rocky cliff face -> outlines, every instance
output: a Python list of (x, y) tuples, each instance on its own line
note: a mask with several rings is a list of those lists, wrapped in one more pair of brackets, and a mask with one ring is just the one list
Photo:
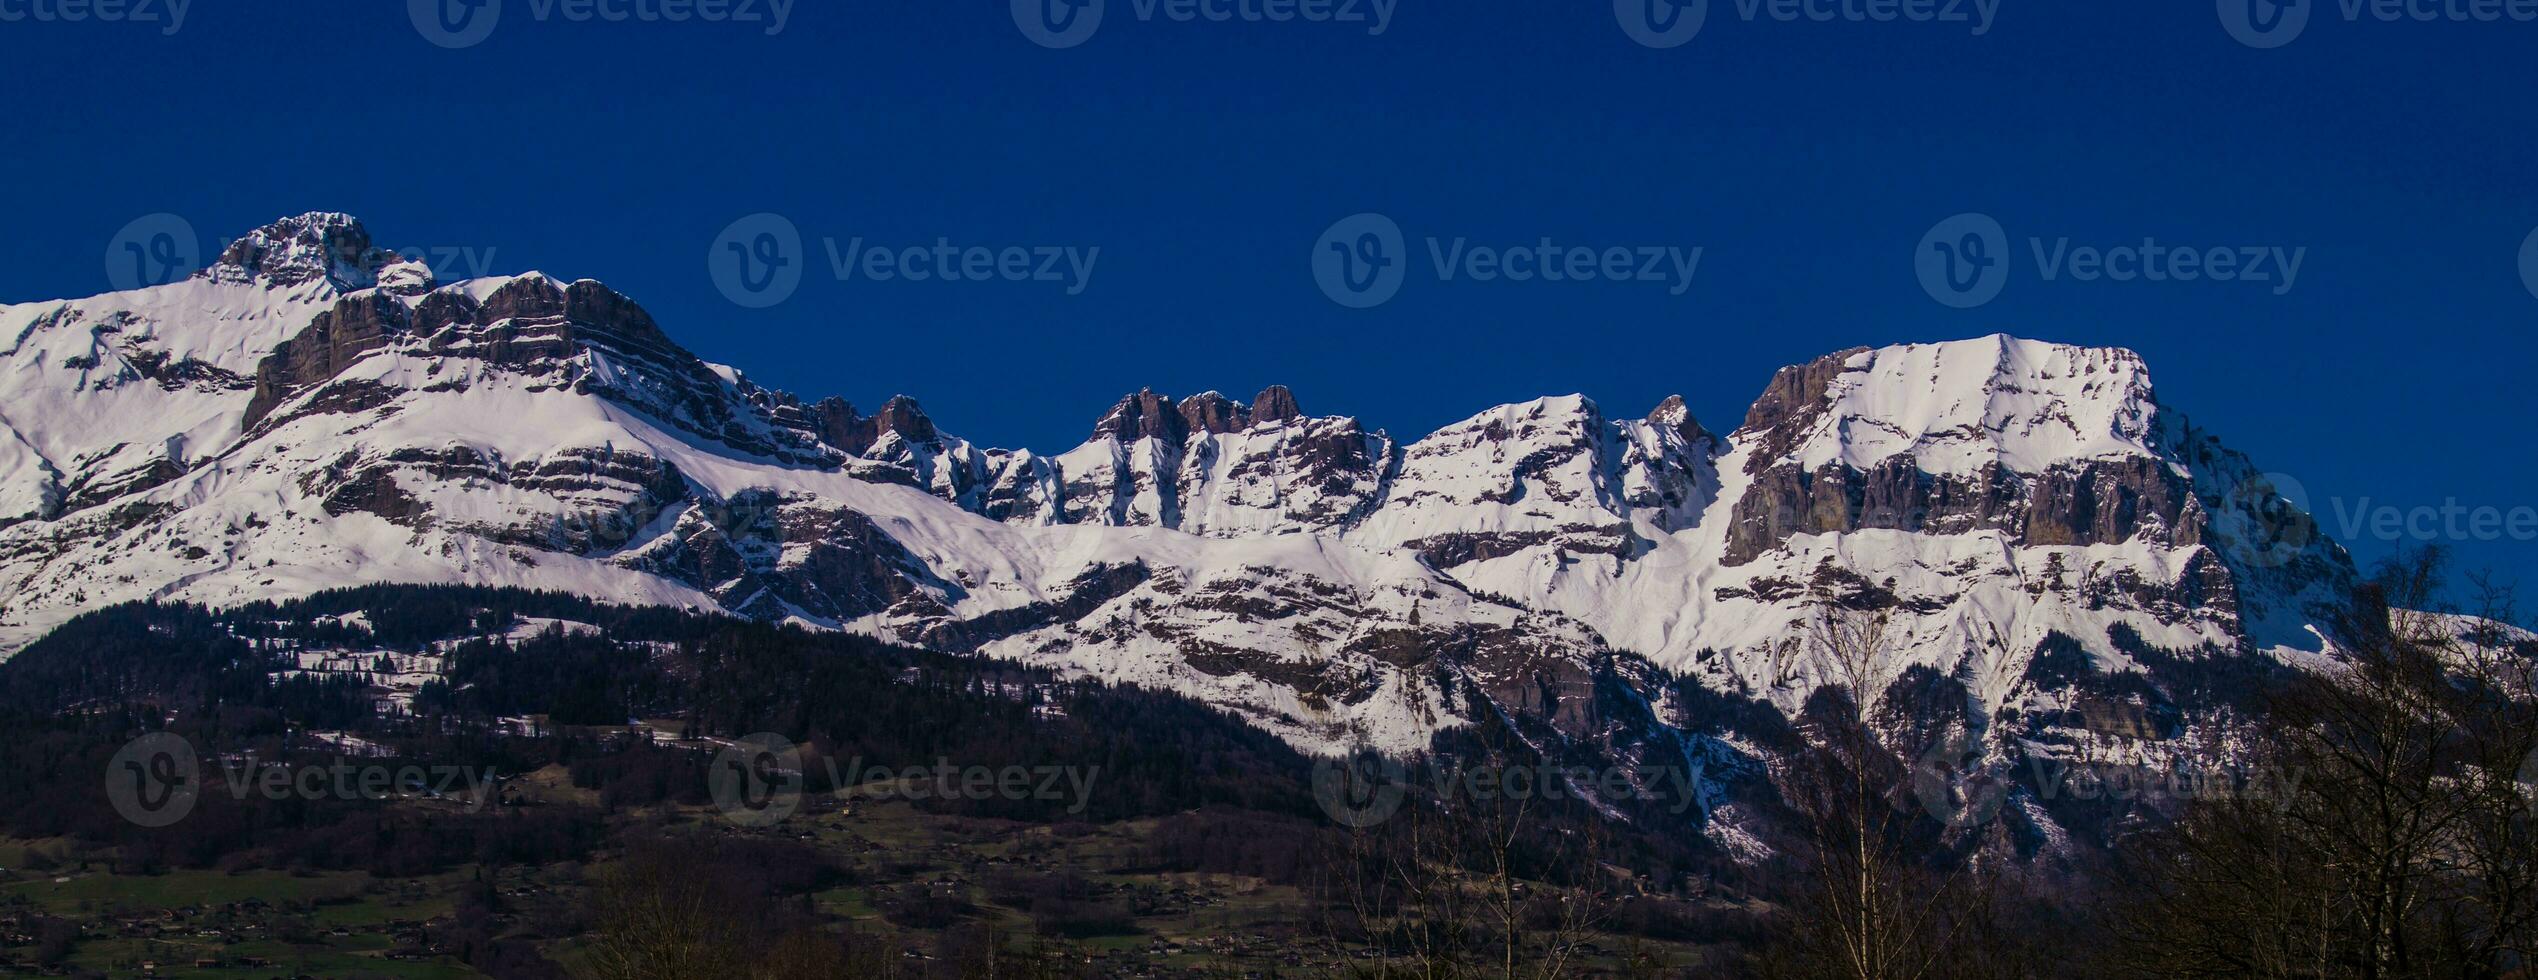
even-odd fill
[(507, 583), (800, 622), (1193, 692), (1318, 749), (1360, 741), (1403, 751), (1484, 712), (1511, 713), (1580, 743), (1697, 755), (1727, 772), (1749, 764), (1721, 705), (1794, 716), (1831, 677), (1803, 640), (1804, 622), (1828, 609), (1873, 610), (1892, 621), (1880, 695), (1920, 730), (1970, 733), (2003, 763), (2028, 750), (2162, 752), (2217, 703), (2213, 678), (2306, 644), (2351, 565), (2248, 464), (2158, 401), (2134, 354), (2001, 338), (1836, 353), (1774, 374), (1734, 434), (1714, 435), (1673, 398), (1634, 418), (1573, 395), (1498, 407), (1406, 443), (1344, 415), (1307, 416), (1292, 392), (1125, 395), (1064, 453), (985, 449), (941, 431), (912, 398), (894, 397), (869, 417), (843, 399), (802, 400), (693, 357), (631, 299), (601, 284), (528, 275), (437, 284), (418, 266), (366, 263), (368, 233), (342, 216), (308, 215), (250, 234), (196, 280), (137, 293), (0, 308), (0, 330), (23, 339), (0, 357), (0, 478), (0, 627), (18, 644), (78, 611), (140, 597), (235, 603), (368, 581)]
[[(2025, 545), (2121, 544), (2143, 536), (2167, 546), (2197, 543), (2204, 518), (2185, 477), (2144, 427), (2156, 410), (2140, 365), (2128, 352), (2040, 349), (1997, 338), (1989, 376), (1967, 370), (1963, 362), (1979, 360), (1981, 351), (1960, 352), (1953, 363), (1933, 363), (1913, 349), (1845, 352), (1781, 371), (1749, 414), (1741, 437), (1756, 450), (1746, 455), (1745, 470), (1755, 480), (1735, 506), (1726, 562), (1743, 565), (1794, 534), (1844, 533), (1872, 529), (1951, 535), (1996, 530)], [(1923, 417), (1895, 418), (1890, 393), (1926, 378), (1925, 386), (1951, 386), (1961, 397)]]

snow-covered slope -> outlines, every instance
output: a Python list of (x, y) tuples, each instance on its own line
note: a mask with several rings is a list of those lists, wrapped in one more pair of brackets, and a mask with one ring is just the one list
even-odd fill
[(2161, 672), (2302, 645), (2351, 566), (2247, 464), (2158, 402), (2137, 356), (2002, 337), (1841, 353), (1779, 372), (1734, 435), (1713, 435), (1673, 398), (1641, 418), (1613, 418), (1579, 395), (1493, 408), (1409, 444), (1343, 416), (1308, 416), (1283, 387), (1255, 397), (1126, 395), (1075, 449), (1053, 454), (980, 448), (937, 429), (913, 399), (895, 398), (870, 417), (836, 398), (807, 403), (685, 352), (633, 301), (601, 284), (527, 275), (435, 284), (420, 265), (374, 263), (357, 221), (315, 213), (259, 230), (195, 280), (135, 293), (0, 308), (0, 479), (0, 637), (13, 649), (80, 611), (142, 597), (230, 604), (370, 581), (511, 584), (791, 620), (1183, 690), (1228, 707), (1317, 750), (1359, 741), (1404, 751), (1484, 711), (1521, 713), (1583, 740), (1726, 751), (1649, 732), (1697, 728), (1656, 671), (1794, 713), (1827, 677), (1794, 626), (1828, 606), (1883, 612), (1899, 641), (1879, 670), (1894, 684), (1962, 692), (1958, 719), (2025, 718), (1995, 739), (2040, 745), (2172, 735), (2140, 720), (2195, 707)]
[(237, 439), (257, 363), (350, 289), (374, 282), (372, 271), (338, 267), (332, 255), (365, 253), (370, 245), (350, 217), (314, 214), (275, 225), (235, 244), (217, 265), (179, 283), (67, 302), (17, 304), (0, 307), (0, 333), (8, 347), (0, 353), (0, 422), (10, 437), (0, 441), (0, 524), (48, 519), (160, 483), (225, 449)]

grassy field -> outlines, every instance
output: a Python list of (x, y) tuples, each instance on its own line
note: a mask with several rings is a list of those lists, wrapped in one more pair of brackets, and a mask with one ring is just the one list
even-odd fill
[[(625, 815), (626, 819), (713, 837), (788, 841), (815, 848), (849, 883), (811, 893), (807, 905), (831, 928), (847, 928), (920, 957), (935, 949), (943, 930), (894, 920), (894, 904), (915, 890), (948, 898), (963, 928), (987, 926), (1019, 947), (1062, 948), (1099, 966), (1197, 976), (1237, 976), (1250, 972), (1310, 975), (1342, 963), (1348, 954), (1319, 940), (1311, 899), (1297, 889), (1238, 875), (1145, 872), (1150, 821), (1060, 827), (941, 816), (920, 811), (905, 801), (866, 799), (809, 807), (776, 830), (739, 829), (700, 808)], [(38, 914), (76, 921), (83, 930), (67, 965), (111, 977), (138, 976), (140, 963), (154, 962), (157, 976), (254, 977), (285, 975), (443, 978), (477, 975), (453, 958), (389, 959), (391, 951), (430, 953), (435, 932), (452, 921), (464, 893), (490, 887), (500, 894), (500, 935), (535, 936), (538, 952), (569, 969), (587, 961), (587, 939), (561, 938), (589, 928), (597, 890), (616, 860), (605, 851), (593, 864), (499, 869), (487, 884), (474, 866), (421, 878), (381, 879), (366, 873), (186, 870), (148, 876), (111, 874), (102, 861), (0, 875), (0, 914)], [(1068, 937), (1041, 936), (1048, 925), (1023, 898), (998, 899), (999, 882), (1074, 881), (1094, 906), (1122, 911), (1120, 919)], [(32, 848), (57, 856), (70, 851), (63, 842), (0, 841), (0, 858), (15, 870)], [(1699, 963), (1697, 947), (1642, 944), (1666, 972)], [(202, 956), (233, 965), (196, 969)]]
[(110, 911), (121, 908), (153, 909), (230, 904), (252, 899), (274, 904), (289, 902), (342, 902), (360, 898), (369, 876), (355, 873), (298, 874), (266, 871), (235, 873), (184, 871), (155, 876), (127, 876), (65, 869), (52, 872), (50, 877), (36, 875), (0, 886), (0, 902), (21, 897), (50, 914), (68, 915), (86, 911)]
[[(421, 923), (450, 913), (452, 891), (468, 878), (463, 873), (394, 881), (375, 880), (365, 873), (183, 870), (157, 875), (123, 875), (68, 866), (48, 872), (17, 874), (0, 885), (0, 912), (49, 915), (79, 923), (82, 934), (66, 964), (76, 969), (120, 977), (142, 975), (146, 963), (152, 976), (263, 977), (287, 975), (447, 978), (477, 975), (453, 960), (397, 961), (384, 956), (398, 945), (391, 923)], [(10, 842), (0, 852), (20, 855), (34, 842)], [(208, 957), (231, 965), (210, 969), (192, 965)]]

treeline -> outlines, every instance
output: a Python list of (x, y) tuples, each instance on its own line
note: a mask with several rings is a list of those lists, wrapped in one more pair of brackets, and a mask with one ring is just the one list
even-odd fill
[[(1091, 774), (1096, 791), (1085, 801), (998, 796), (923, 802), (943, 812), (1027, 820), (1108, 820), (1175, 813), (1211, 804), (1303, 814), (1312, 808), (1304, 758), (1269, 733), (1179, 695), (1076, 679), (999, 662), (911, 651), (861, 637), (736, 620), (689, 617), (681, 629), (599, 634), (555, 629), (520, 641), (477, 640), (458, 645), (446, 663), (447, 681), (428, 686), (414, 706), (428, 725), (443, 714), (472, 719), (544, 713), (558, 726), (622, 725), (630, 719), (675, 719), (684, 735), (735, 738), (762, 732), (780, 734), (803, 746), (813, 790), (826, 790), (827, 762), (858, 769), (928, 767), (944, 760), (961, 767), (1067, 767)], [(592, 788), (605, 789), (607, 766), (591, 766)]]
[[(23, 836), (69, 835), (120, 848), (137, 867), (271, 859), (409, 873), (474, 860), (472, 817), (387, 815), (377, 803), (208, 793), (180, 826), (141, 833), (114, 813), (101, 789), (110, 756), (133, 736), (164, 730), (187, 737), (203, 758), (325, 762), (332, 751), (307, 740), (309, 731), (352, 734), (379, 754), (364, 763), (466, 766), (514, 775), (557, 764), (602, 800), (576, 833), (542, 834), (519, 827), (481, 832), (558, 841), (560, 849), (523, 856), (575, 859), (611, 810), (664, 802), (705, 803), (709, 745), (628, 735), (630, 719), (668, 720), (680, 735), (727, 739), (771, 731), (801, 744), (817, 792), (829, 773), (931, 766), (1069, 768), (1086, 774), (1092, 792), (1080, 799), (1029, 794), (920, 800), (919, 805), (949, 814), (1041, 821), (1104, 821), (1226, 807), (1301, 817), (1315, 812), (1304, 759), (1275, 737), (1179, 695), (1058, 677), (1004, 663), (914, 651), (863, 638), (670, 610), (614, 608), (572, 596), (501, 590), (379, 586), (218, 612), (188, 605), (133, 604), (79, 617), (0, 667), (0, 830)], [(294, 674), (296, 649), (422, 651), (446, 651), (445, 679), (425, 685), (408, 711), (379, 711), (366, 676)], [(518, 617), (565, 619), (605, 631), (555, 630), (509, 640)], [(524, 734), (501, 719), (541, 715), (544, 732)], [(429, 831), (397, 823), (420, 818)]]

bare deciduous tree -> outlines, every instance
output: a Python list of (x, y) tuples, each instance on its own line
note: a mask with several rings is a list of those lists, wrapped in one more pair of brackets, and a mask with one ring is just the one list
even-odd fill
[(753, 923), (733, 913), (749, 904), (720, 887), (720, 880), (671, 848), (637, 850), (606, 872), (598, 892), (597, 929), (590, 946), (588, 974), (596, 980), (678, 980), (685, 977), (728, 975), (741, 971)]
[[(1350, 831), (1332, 865), (1330, 885), (1339, 917), (1325, 926), (1341, 956), (1359, 960), (1354, 972), (1367, 978), (1415, 977), (1424, 980), (1488, 976), (1542, 980), (1576, 975), (1579, 947), (1596, 935), (1613, 907), (1612, 874), (1603, 861), (1607, 834), (1598, 818), (1561, 821), (1542, 784), (1516, 785), (1503, 777), (1516, 770), (1549, 779), (1548, 770), (1524, 767), (1500, 730), (1482, 756), (1449, 771), (1449, 777), (1485, 772), (1486, 793), (1452, 791), (1431, 795), (1396, 786), (1412, 795), (1389, 819)], [(1447, 779), (1459, 788), (1475, 785), (1462, 779)], [(1563, 787), (1562, 796), (1573, 796), (1578, 787)]]
[(2530, 964), (2538, 915), (2538, 833), (2519, 773), (2538, 746), (2527, 645), (2505, 626), (2511, 615), (2508, 592), (2479, 583), (2476, 616), (2440, 613), (2442, 557), (2433, 551), (2387, 566), (2338, 619), (2332, 659), (2275, 696), (2267, 720), (2247, 733), (2260, 759), (2278, 774), (2266, 796), (2196, 801), (2171, 829), (2139, 847), (2141, 895), (2115, 917), (2127, 962), (2141, 972), (2169, 976), (2413, 978), (2499, 976)]
[(1827, 606), (1819, 609), (1806, 638), (1808, 656), (1830, 683), (1820, 692), (1801, 727), (1808, 745), (1774, 774), (1776, 787), (1795, 818), (1798, 854), (1792, 855), (1807, 876), (1796, 889), (1786, 916), (1792, 932), (1766, 956), (1765, 971), (1777, 976), (1905, 980), (1973, 975), (1983, 961), (1975, 944), (1992, 909), (1993, 879), (1980, 865), (1947, 854), (1911, 799), (1906, 756), (1878, 731), (1875, 708), (1893, 678), (1889, 619), (1881, 612)]

